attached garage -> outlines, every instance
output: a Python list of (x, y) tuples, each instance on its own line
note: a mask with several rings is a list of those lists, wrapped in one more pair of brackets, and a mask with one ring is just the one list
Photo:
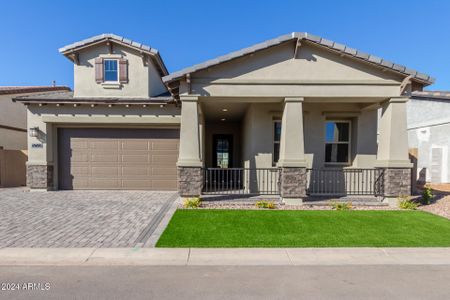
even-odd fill
[(59, 189), (88, 189), (173, 190), (177, 190), (177, 173), (176, 162), (178, 157), (179, 141), (179, 129), (93, 128), (58, 128), (58, 181)]

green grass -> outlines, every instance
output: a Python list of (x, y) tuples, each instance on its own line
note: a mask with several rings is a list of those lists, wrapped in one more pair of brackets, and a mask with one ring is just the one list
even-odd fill
[(269, 211), (247, 210), (177, 210), (158, 242), (156, 247), (450, 247), (450, 220), (427, 213), (418, 211)]

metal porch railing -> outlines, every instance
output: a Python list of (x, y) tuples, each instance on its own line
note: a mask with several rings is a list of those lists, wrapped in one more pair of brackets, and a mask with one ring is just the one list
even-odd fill
[(307, 194), (313, 196), (325, 196), (364, 195), (368, 195), (379, 196), (384, 194), (384, 169), (339, 169), (325, 168), (323, 169), (307, 169)]
[(223, 195), (232, 194), (272, 195), (279, 195), (280, 171), (278, 168), (206, 168), (204, 171), (204, 181), (203, 194), (219, 194)]

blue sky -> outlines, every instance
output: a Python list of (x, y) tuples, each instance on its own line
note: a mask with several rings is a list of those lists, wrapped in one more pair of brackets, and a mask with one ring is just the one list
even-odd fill
[(98, 34), (111, 32), (151, 46), (159, 50), (170, 72), (293, 31), (306, 31), (344, 44), (418, 70), (437, 78), (436, 83), (428, 89), (450, 90), (450, 1), (398, 1), (390, 0), (364, 1), (243, 1), (228, 0), (224, 1), (178, 1), (174, 0), (158, 1), (52, 1), (40, 0), (32, 1), (2, 1), (0, 24), (1, 45), (0, 50), (0, 85), (48, 85), (54, 80), (59, 84), (72, 86), (73, 72), (71, 62), (58, 53), (57, 49), (67, 44)]

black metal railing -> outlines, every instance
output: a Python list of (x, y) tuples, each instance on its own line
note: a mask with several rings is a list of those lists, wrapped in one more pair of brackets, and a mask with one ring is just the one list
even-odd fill
[(307, 169), (307, 194), (310, 195), (322, 196), (333, 195), (337, 196), (352, 195), (370, 195), (379, 196), (384, 194), (384, 169), (337, 169), (327, 168), (325, 169)]
[(280, 171), (278, 168), (206, 168), (204, 171), (204, 179), (203, 194), (243, 194), (266, 195), (279, 195)]

